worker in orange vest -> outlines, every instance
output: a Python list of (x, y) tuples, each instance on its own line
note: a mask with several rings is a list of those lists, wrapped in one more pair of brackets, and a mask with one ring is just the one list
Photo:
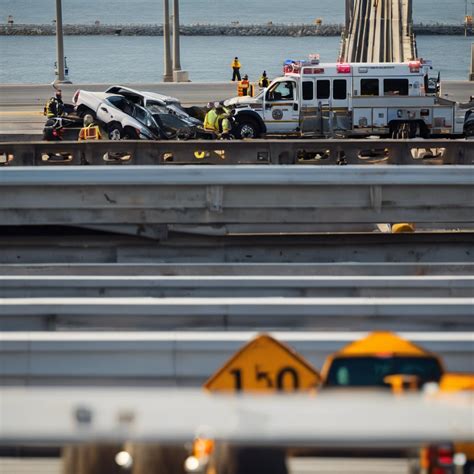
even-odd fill
[(98, 125), (94, 123), (94, 119), (91, 114), (87, 114), (84, 118), (84, 125), (79, 134), (79, 141), (88, 140), (98, 140), (102, 139), (102, 135), (100, 129)]
[(250, 85), (248, 77), (248, 75), (244, 75), (243, 79), (239, 82), (238, 89), (238, 95), (241, 96), (247, 96), (248, 94), (249, 89)]
[(233, 81), (237, 80), (240, 81), (241, 79), (240, 71), (241, 65), (240, 61), (239, 61), (238, 57), (235, 57), (231, 65), (233, 71), (232, 80)]

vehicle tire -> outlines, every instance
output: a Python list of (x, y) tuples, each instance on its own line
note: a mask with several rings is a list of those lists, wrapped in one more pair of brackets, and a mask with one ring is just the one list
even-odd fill
[(258, 138), (260, 135), (260, 128), (255, 120), (248, 118), (246, 118), (241, 121), (237, 123), (236, 130), (235, 132), (238, 138), (244, 139), (246, 138), (250, 139), (254, 138)]
[(123, 138), (126, 140), (138, 140), (139, 138), (137, 131), (131, 127), (126, 127), (124, 130)]
[(115, 122), (108, 125), (107, 130), (108, 134), (108, 138), (111, 140), (121, 140), (124, 136), (123, 130), (121, 125), (120, 124)]
[(80, 118), (84, 118), (87, 114), (91, 115), (94, 119), (95, 121), (96, 117), (96, 113), (91, 109), (83, 105), (80, 105), (77, 109), (77, 114)]
[(464, 130), (464, 134), (466, 138), (474, 138), (474, 123), (466, 126)]

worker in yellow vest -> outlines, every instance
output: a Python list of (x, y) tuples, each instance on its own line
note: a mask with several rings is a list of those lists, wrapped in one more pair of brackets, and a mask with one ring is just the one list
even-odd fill
[(264, 70), (259, 80), (259, 87), (264, 88), (268, 87), (269, 83), (269, 79), (268, 79), (266, 71)]
[(231, 111), (224, 107), (223, 103), (218, 103), (216, 109), (217, 118), (216, 123), (216, 131), (219, 135), (220, 138), (229, 138), (232, 129), (232, 125), (230, 119)]
[(217, 120), (218, 116), (216, 109), (219, 105), (219, 103), (214, 103), (210, 102), (207, 106), (208, 110), (205, 117), (204, 122), (204, 129), (209, 131), (218, 132)]
[(88, 140), (98, 140), (102, 139), (102, 135), (100, 129), (98, 125), (94, 123), (94, 119), (91, 114), (87, 114), (84, 118), (84, 125), (79, 134), (79, 141)]
[(241, 65), (240, 61), (239, 61), (238, 57), (235, 57), (231, 65), (233, 71), (232, 80), (233, 81), (237, 80), (240, 81), (241, 79), (240, 71)]

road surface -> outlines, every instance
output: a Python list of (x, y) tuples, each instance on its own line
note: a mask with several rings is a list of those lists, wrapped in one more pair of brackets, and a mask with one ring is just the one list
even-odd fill
[[(404, 459), (359, 459), (347, 458), (343, 459), (335, 458), (302, 458), (298, 459), (293, 459), (289, 461), (290, 474), (378, 474), (382, 473), (387, 474), (408, 474), (408, 462)], [(26, 459), (0, 458), (0, 472), (3, 474), (61, 474), (61, 461), (58, 459)]]
[[(0, 141), (21, 140), (32, 140), (40, 138), (45, 119), (42, 113), (44, 105), (49, 97), (53, 95), (54, 91), (51, 85), (25, 85), (5, 84), (0, 86)], [(236, 83), (228, 82), (218, 83), (169, 83), (147, 84), (133, 84), (128, 86), (138, 89), (156, 92), (178, 97), (184, 105), (203, 105), (210, 101), (222, 100), (236, 95)], [(474, 94), (474, 82), (462, 81), (444, 81), (442, 85), (441, 94), (448, 99), (465, 102)], [(78, 89), (83, 88), (94, 91), (103, 91), (111, 84), (62, 85), (64, 102), (71, 102), (74, 92)]]

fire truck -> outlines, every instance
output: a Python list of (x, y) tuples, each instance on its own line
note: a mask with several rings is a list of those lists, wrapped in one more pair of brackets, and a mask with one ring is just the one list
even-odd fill
[(365, 137), (373, 135), (396, 138), (435, 137), (463, 136), (464, 125), (468, 112), (449, 100), (439, 97), (429, 78), (430, 63), (421, 60), (404, 63), (335, 63), (321, 64), (316, 56), (309, 59), (297, 61), (287, 60), (284, 65), (284, 75), (273, 80), (269, 86), (253, 97), (236, 97), (226, 101), (225, 105), (234, 107), (235, 133), (239, 138), (256, 138), (266, 135), (286, 135), (309, 137)]

